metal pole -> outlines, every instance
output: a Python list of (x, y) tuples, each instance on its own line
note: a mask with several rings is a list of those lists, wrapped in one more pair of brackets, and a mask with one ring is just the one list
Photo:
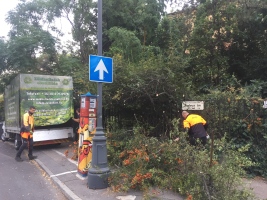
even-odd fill
[(98, 0), (98, 13), (97, 26), (97, 30), (98, 46), (98, 55), (101, 56), (102, 56), (102, 0)]
[[(107, 180), (110, 173), (110, 171), (108, 167), (107, 157), (107, 153), (106, 138), (103, 130), (102, 119), (103, 121), (102, 112), (102, 83), (98, 81), (97, 86), (98, 99), (97, 108), (97, 124), (95, 136), (93, 137), (92, 156), (91, 166), (88, 171), (88, 187), (91, 189), (103, 189), (108, 187), (108, 180)], [(97, 27), (98, 49), (98, 55), (102, 57), (102, 0), (98, 0), (98, 14)]]

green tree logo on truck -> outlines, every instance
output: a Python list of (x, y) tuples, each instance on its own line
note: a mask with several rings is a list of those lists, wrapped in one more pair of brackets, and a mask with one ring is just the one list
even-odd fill
[(24, 78), (24, 83), (28, 84), (33, 82), (32, 81), (31, 77), (27, 76)]
[(67, 79), (65, 79), (62, 81), (63, 85), (68, 85), (70, 81)]

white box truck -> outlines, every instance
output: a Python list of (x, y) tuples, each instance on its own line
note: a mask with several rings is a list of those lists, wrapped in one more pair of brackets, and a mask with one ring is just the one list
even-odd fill
[(17, 150), (21, 144), (21, 140), (20, 131), (23, 114), (28, 111), (30, 106), (33, 106), (37, 109), (34, 115), (35, 123), (35, 130), (33, 135), (34, 145), (55, 144), (64, 142), (73, 137), (72, 118), (74, 113), (73, 109), (73, 84), (72, 77), (66, 76), (38, 75), (36, 74), (20, 74), (5, 88), (4, 99), (5, 121), (3, 127), (2, 139), (6, 140), (9, 139), (14, 139), (15, 147)]

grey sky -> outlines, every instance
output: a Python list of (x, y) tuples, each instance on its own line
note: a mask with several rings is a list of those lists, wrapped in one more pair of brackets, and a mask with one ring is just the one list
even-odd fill
[(4, 36), (6, 37), (8, 32), (10, 29), (10, 27), (5, 21), (6, 16), (9, 10), (11, 10), (15, 8), (19, 1), (20, 0), (0, 0), (0, 6), (1, 4), (0, 9), (0, 37)]

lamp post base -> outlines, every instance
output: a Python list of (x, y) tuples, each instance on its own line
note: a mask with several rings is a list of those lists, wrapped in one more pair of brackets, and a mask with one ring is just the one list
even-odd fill
[(96, 173), (90, 173), (90, 170), (88, 173), (88, 188), (93, 189), (104, 189), (108, 187), (108, 179), (110, 172), (111, 171), (109, 171), (102, 173), (98, 174)]

